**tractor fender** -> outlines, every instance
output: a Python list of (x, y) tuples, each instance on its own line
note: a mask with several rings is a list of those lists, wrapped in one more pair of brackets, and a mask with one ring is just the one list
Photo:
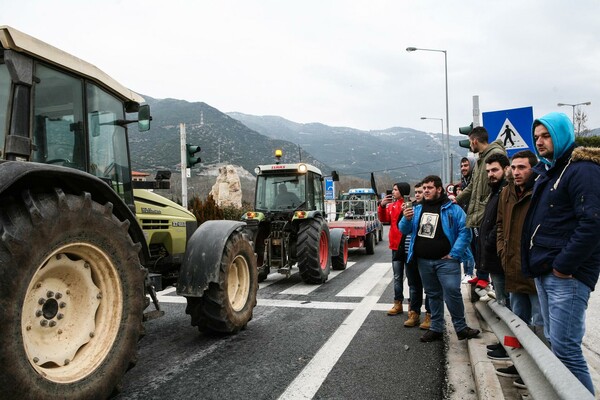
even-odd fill
[(180, 269), (177, 286), (177, 294), (182, 296), (191, 297), (201, 297), (208, 288), (210, 283), (219, 283), (219, 270), (222, 256), (225, 245), (231, 234), (235, 231), (242, 231), (246, 226), (245, 222), (224, 220), (211, 220), (202, 223), (196, 231), (192, 235), (186, 246), (186, 251)]
[(345, 232), (344, 228), (331, 228), (330, 231), (330, 238), (329, 245), (331, 258), (339, 255), (340, 244), (342, 240), (347, 240), (347, 237), (344, 236)]
[(35, 190), (53, 190), (58, 187), (65, 192), (78, 195), (84, 192), (89, 192), (93, 200), (101, 204), (112, 203), (113, 207), (112, 212), (120, 221), (129, 220), (129, 234), (134, 243), (140, 243), (142, 248), (139, 254), (140, 260), (143, 265), (149, 258), (149, 250), (142, 230), (138, 223), (132, 210), (107, 183), (93, 175), (76, 169), (54, 165), (33, 162), (17, 161), (1, 161), (0, 166), (0, 194), (8, 193), (17, 194), (28, 188), (35, 188)]

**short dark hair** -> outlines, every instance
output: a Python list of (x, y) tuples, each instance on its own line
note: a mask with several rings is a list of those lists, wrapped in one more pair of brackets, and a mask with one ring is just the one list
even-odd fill
[(501, 153), (494, 153), (489, 156), (485, 161), (486, 164), (491, 164), (495, 162), (498, 162), (502, 168), (507, 168), (510, 164), (510, 162), (508, 158), (505, 154)]
[(443, 184), (441, 178), (438, 176), (434, 175), (430, 175), (423, 178), (422, 183), (422, 184), (432, 182), (436, 188), (443, 188)]
[(484, 143), (488, 143), (489, 138), (487, 130), (482, 126), (474, 127), (469, 136), (470, 139), (476, 139), (480, 142)]
[(423, 182), (421, 181), (416, 183), (415, 183), (414, 187), (417, 188), (422, 187)]
[(531, 167), (535, 166), (538, 162), (538, 158), (536, 156), (532, 151), (528, 150), (523, 150), (514, 154), (511, 158), (512, 161), (516, 158), (527, 158), (529, 162)]
[(470, 165), (470, 159), (469, 161), (468, 157), (462, 157), (460, 161), (461, 164), (465, 162), (469, 163)]

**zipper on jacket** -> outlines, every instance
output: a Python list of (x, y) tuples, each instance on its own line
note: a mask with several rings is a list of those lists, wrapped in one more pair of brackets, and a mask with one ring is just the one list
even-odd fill
[(538, 224), (535, 229), (531, 237), (530, 241), (530, 245), (529, 249), (531, 250), (534, 245), (533, 240), (537, 232), (541, 225), (542, 224)]

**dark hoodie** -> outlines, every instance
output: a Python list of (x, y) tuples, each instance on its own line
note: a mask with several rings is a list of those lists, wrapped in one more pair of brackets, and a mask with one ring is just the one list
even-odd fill
[(600, 148), (575, 148), (573, 127), (568, 117), (561, 113), (551, 113), (538, 119), (548, 130), (554, 146), (554, 158), (550, 160), (543, 158), (533, 169), (539, 176), (534, 186), (530, 207), (524, 222), (521, 246), (521, 267), (524, 275), (535, 277), (549, 273), (554, 269), (566, 275), (572, 275), (593, 290), (600, 274)]
[(507, 183), (505, 178), (495, 184), (489, 184), (491, 191), (485, 208), (479, 234), (480, 246), (478, 246), (478, 254), (476, 255), (478, 262), (478, 268), (482, 271), (495, 274), (502, 274), (504, 273), (499, 256), (498, 256), (496, 243), (497, 241), (497, 212), (500, 193)]

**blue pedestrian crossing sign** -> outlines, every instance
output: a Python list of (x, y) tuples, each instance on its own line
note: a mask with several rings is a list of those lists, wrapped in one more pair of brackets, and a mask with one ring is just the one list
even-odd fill
[(334, 182), (332, 177), (325, 177), (325, 200), (335, 200), (334, 189)]
[(512, 109), (488, 112), (483, 112), (483, 125), (488, 132), (490, 144), (493, 140), (501, 139), (506, 149), (508, 157), (519, 151), (528, 149), (534, 151), (531, 133), (531, 129), (533, 122), (533, 108), (530, 107)]

